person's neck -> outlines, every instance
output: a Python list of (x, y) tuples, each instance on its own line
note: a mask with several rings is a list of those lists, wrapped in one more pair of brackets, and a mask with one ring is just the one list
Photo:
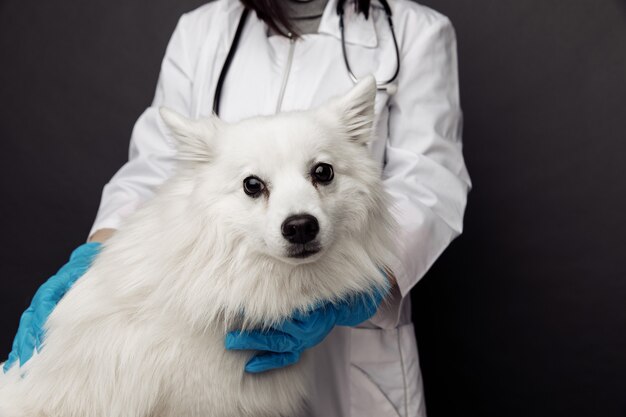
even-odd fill
[[(317, 33), (321, 19), (327, 4), (328, 0), (288, 0), (281, 2), (283, 3), (290, 21), (296, 31), (301, 35), (306, 34)], [(277, 35), (279, 34), (270, 29), (269, 35)]]

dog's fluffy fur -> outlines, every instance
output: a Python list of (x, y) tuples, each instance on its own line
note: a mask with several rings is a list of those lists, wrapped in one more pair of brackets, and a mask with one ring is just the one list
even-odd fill
[[(372, 133), (375, 91), (374, 78), (367, 77), (346, 94), (316, 109), (254, 118), (229, 125), (214, 117), (192, 121), (164, 108), (160, 115), (177, 142), (179, 163), (176, 174), (162, 185), (154, 198), (128, 217), (116, 234), (105, 244), (88, 272), (67, 293), (47, 320), (45, 346), (21, 368), (15, 364), (0, 380), (0, 417), (96, 417), (291, 416), (297, 413), (307, 395), (307, 354), (296, 365), (260, 374), (245, 374), (244, 365), (254, 352), (224, 350), (225, 332), (236, 328), (264, 328), (321, 302), (336, 301), (386, 285), (379, 267), (393, 263), (394, 228), (381, 183), (379, 165), (371, 159), (367, 145)], [(290, 245), (281, 234), (281, 223), (290, 215), (306, 213), (317, 217), (320, 230), (315, 242), (322, 250), (305, 258), (289, 257)], [(335, 175), (331, 184), (315, 184), (310, 171), (319, 161), (333, 165)], [(263, 180), (268, 188), (259, 198), (250, 198), (242, 189), (243, 178), (253, 175)]]

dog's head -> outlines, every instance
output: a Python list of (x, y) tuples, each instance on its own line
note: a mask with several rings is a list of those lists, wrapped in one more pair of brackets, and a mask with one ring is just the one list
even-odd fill
[[(386, 207), (380, 179), (380, 168), (369, 155), (368, 144), (371, 139), (374, 116), (375, 82), (373, 77), (366, 77), (347, 93), (315, 109), (254, 118), (229, 125), (215, 117), (191, 121), (165, 108), (161, 108), (161, 116), (176, 138), (185, 178), (193, 183), (190, 205), (199, 233), (204, 228), (218, 240), (213, 249), (230, 258), (230, 270), (245, 274), (245, 268), (254, 268), (267, 276), (238, 277), (239, 283), (228, 282), (229, 290), (237, 292), (241, 297), (260, 297), (265, 291), (273, 304), (277, 295), (291, 298), (283, 308), (301, 308), (323, 299), (335, 299), (382, 284), (377, 265), (382, 266), (389, 254), (391, 222)], [(243, 301), (237, 301), (240, 307), (249, 311), (252, 307)]]

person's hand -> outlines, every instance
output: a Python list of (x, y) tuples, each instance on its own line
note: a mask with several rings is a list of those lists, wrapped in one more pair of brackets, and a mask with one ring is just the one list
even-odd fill
[(226, 349), (233, 350), (255, 350), (260, 351), (248, 361), (245, 367), (246, 372), (255, 373), (262, 372), (294, 364), (299, 360), (303, 351), (320, 343), (336, 325), (343, 326), (354, 326), (370, 318), (375, 314), (383, 299), (386, 292), (376, 291), (371, 294), (361, 294), (335, 304), (329, 303), (320, 306), (305, 314), (296, 313), (289, 319), (265, 331), (258, 330), (246, 331), (234, 331), (227, 334), (225, 340)]
[(31, 358), (35, 349), (39, 350), (44, 337), (44, 325), (49, 315), (60, 300), (78, 278), (84, 274), (91, 264), (95, 256), (100, 250), (101, 246), (100, 242), (90, 242), (81, 245), (72, 252), (69, 262), (62, 267), (59, 271), (45, 282), (37, 291), (30, 305), (21, 317), (18, 330), (13, 343), (8, 359), (4, 364), (3, 368), (6, 373), (17, 360), (20, 367)]

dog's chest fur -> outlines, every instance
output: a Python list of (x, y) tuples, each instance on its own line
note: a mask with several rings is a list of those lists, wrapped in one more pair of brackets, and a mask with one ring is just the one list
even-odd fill
[(137, 303), (125, 306), (101, 291), (108, 286), (97, 267), (89, 271), (62, 300), (49, 320), (49, 338), (41, 352), (24, 369), (28, 376), (20, 381), (16, 367), (8, 377), (15, 383), (0, 388), (0, 398), (31, 398), (10, 410), (0, 409), (0, 417), (23, 417), (37, 415), (56, 417), (148, 416), (152, 417), (207, 416), (225, 417), (294, 415), (302, 405), (306, 391), (306, 358), (294, 366), (273, 372), (256, 375), (245, 373), (243, 369), (252, 352), (233, 352), (224, 349), (225, 327), (215, 322), (200, 333), (196, 333), (167, 314)]

